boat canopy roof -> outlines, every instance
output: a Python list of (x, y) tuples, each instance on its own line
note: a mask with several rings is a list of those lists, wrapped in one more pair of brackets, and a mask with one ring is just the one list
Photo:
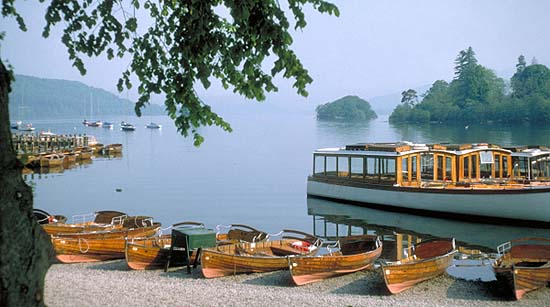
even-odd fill
[(404, 142), (386, 143), (358, 143), (339, 148), (324, 148), (318, 149), (313, 153), (318, 154), (333, 154), (356, 155), (381, 156), (394, 157), (423, 152), (434, 152), (445, 153), (453, 155), (460, 155), (469, 154), (474, 152), (478, 152), (496, 151), (509, 154), (520, 157), (535, 157), (541, 155), (550, 155), (550, 148), (541, 146), (520, 146), (502, 147), (498, 145), (485, 143), (459, 144), (416, 144), (411, 142), (403, 141)]

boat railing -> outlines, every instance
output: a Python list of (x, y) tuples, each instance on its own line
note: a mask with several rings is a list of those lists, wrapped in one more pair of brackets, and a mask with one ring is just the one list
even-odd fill
[(120, 215), (122, 216), (117, 216), (112, 218), (111, 223), (113, 225), (120, 225), (124, 223), (124, 220), (129, 216), (125, 215)]
[(498, 246), (497, 247), (497, 252), (499, 256), (501, 256), (510, 250), (511, 250), (511, 245), (513, 244), (509, 241), (510, 242), (506, 242)]
[(339, 251), (341, 250), (340, 241), (338, 240), (336, 241), (322, 241), (322, 242), (321, 246), (325, 247), (330, 255), (332, 255), (334, 252)]
[(72, 217), (73, 223), (76, 224), (82, 224), (87, 222), (91, 222), (95, 218), (95, 214), (93, 213), (85, 213), (87, 214), (73, 215)]

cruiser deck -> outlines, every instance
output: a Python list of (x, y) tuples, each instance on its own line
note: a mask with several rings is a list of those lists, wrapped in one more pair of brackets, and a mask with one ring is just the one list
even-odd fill
[(307, 192), (309, 196), (325, 198), (349, 203), (410, 212), (434, 212), (449, 216), (458, 215), (521, 221), (535, 221), (550, 226), (550, 149), (540, 146), (503, 148), (497, 145), (485, 144), (442, 145), (438, 144), (414, 144), (406, 142), (398, 143), (381, 143), (348, 145), (344, 148), (328, 148), (316, 150), (313, 155), (313, 173), (308, 179)]

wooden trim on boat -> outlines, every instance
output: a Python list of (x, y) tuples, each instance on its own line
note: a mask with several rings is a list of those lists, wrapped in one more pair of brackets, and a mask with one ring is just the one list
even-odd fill
[(393, 262), (382, 263), (381, 268), (387, 288), (392, 294), (396, 294), (406, 290), (419, 283), (443, 274), (452, 262), (454, 254), (457, 252), (454, 239), (437, 239), (422, 242), (418, 244), (413, 254), (407, 258)]
[(329, 278), (355, 272), (369, 268), (372, 268), (374, 262), (381, 255), (382, 249), (382, 244), (376, 236), (366, 235), (361, 236), (352, 236), (343, 238), (339, 241), (340, 247), (339, 251), (323, 255), (315, 256), (297, 256), (288, 258), (289, 269), (293, 282), (298, 286), (320, 281)]

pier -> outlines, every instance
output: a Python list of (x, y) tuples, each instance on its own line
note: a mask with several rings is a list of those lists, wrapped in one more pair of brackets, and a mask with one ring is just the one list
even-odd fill
[(79, 147), (86, 147), (91, 145), (91, 137), (85, 134), (61, 135), (28, 134), (12, 134), (12, 142), (14, 149), (18, 155), (34, 155), (65, 151), (71, 151)]

